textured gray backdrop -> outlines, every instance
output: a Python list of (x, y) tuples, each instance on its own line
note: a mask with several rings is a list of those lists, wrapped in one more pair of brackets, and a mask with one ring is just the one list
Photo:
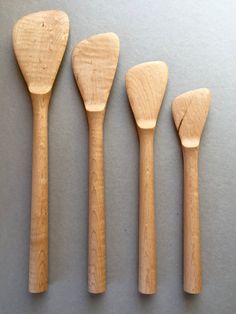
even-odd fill
[[(92, 1), (60, 0), (43, 1), (33, 0), (0, 0), (0, 212), (0, 314), (91, 314), (137, 314), (141, 313), (178, 314), (231, 314), (236, 312), (236, 192), (236, 159), (236, 89), (235, 85), (236, 73), (236, 1), (228, 0), (165, 0), (96, 0)], [(32, 114), (30, 99), (12, 51), (11, 34), (14, 23), (22, 16), (35, 11), (55, 8), (65, 10), (69, 16), (71, 25), (69, 44), (55, 86), (50, 108), (49, 127), (49, 179), (50, 195), (49, 199), (50, 239), (50, 282), (48, 294), (30, 295), (27, 291), (27, 286), (31, 177)], [(108, 280), (107, 292), (102, 296), (92, 296), (87, 293), (87, 202), (88, 134), (85, 112), (71, 70), (71, 50), (77, 42), (93, 34), (112, 30), (119, 35), (121, 43), (119, 66), (108, 106), (105, 127), (105, 154)], [(160, 115), (155, 140), (156, 215), (158, 228), (158, 256), (159, 293), (151, 297), (140, 296), (137, 292), (138, 142), (132, 114), (128, 104), (124, 82), (125, 73), (132, 65), (151, 60), (164, 60), (169, 66), (169, 85)], [(180, 147), (171, 116), (171, 102), (175, 96), (185, 91), (200, 87), (209, 87), (213, 93), (213, 100), (205, 130), (202, 138), (200, 160), (200, 194), (202, 229), (202, 249), (204, 288), (202, 295), (194, 297), (182, 293), (182, 160)]]

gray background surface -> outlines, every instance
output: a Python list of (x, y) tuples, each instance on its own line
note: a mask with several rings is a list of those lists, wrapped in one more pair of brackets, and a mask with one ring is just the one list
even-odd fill
[[(0, 314), (75, 314), (112, 314), (167, 313), (231, 314), (236, 312), (236, 192), (236, 165), (235, 161), (236, 143), (236, 90), (235, 86), (236, 72), (236, 2), (227, 0), (172, 1), (150, 0), (119, 0), (76, 1), (0, 0), (0, 221)], [(11, 34), (14, 23), (22, 16), (35, 11), (57, 8), (65, 10), (69, 15), (71, 26), (69, 44), (55, 86), (50, 108), (49, 125), (49, 162), (50, 278), (49, 292), (41, 295), (30, 295), (27, 291), (29, 230), (31, 183), (32, 112), (30, 98), (12, 52)], [(86, 116), (71, 70), (71, 50), (77, 42), (91, 35), (114, 30), (120, 38), (121, 46), (119, 66), (108, 106), (105, 127), (105, 156), (108, 278), (107, 292), (102, 296), (92, 296), (87, 293), (87, 250), (88, 134)], [(149, 298), (137, 294), (138, 140), (131, 111), (128, 104), (124, 83), (124, 75), (131, 66), (149, 60), (163, 60), (169, 65), (169, 85), (160, 115), (155, 140), (156, 213), (158, 232), (158, 255), (159, 293)], [(213, 100), (201, 145), (199, 177), (202, 229), (202, 249), (204, 288), (202, 295), (196, 297), (183, 294), (182, 285), (182, 161), (180, 147), (171, 115), (171, 102), (177, 94), (200, 87), (209, 87), (213, 93)]]

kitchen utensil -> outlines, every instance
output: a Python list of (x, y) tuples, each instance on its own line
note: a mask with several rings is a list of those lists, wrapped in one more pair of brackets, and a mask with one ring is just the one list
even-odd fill
[(31, 96), (33, 108), (33, 143), (32, 188), (30, 250), (29, 267), (29, 291), (33, 293), (43, 292), (47, 290), (48, 286), (48, 108), (54, 81), (63, 57), (67, 43), (69, 30), (69, 22), (68, 17), (64, 12), (55, 10), (34, 13), (23, 17), (15, 24), (13, 32), (13, 45), (16, 57)]
[(154, 294), (157, 288), (156, 251), (155, 209), (154, 198), (154, 150), (153, 152), (155, 128), (158, 116), (166, 88), (168, 77), (168, 70), (167, 65), (163, 62), (158, 61), (156, 62), (149, 62), (137, 65), (132, 68), (127, 72), (126, 79), (126, 85), (129, 101), (136, 121), (140, 144), (140, 180), (139, 187), (140, 191), (139, 208), (139, 292), (146, 294)]
[(201, 254), (200, 249), (200, 220), (199, 209), (198, 186), (198, 158), (200, 139), (207, 117), (211, 98), (211, 94), (209, 90), (205, 88), (201, 88), (187, 92), (175, 98), (172, 105), (172, 112), (174, 120), (180, 139), (183, 153), (184, 169), (184, 290), (189, 293), (193, 294), (197, 294), (201, 292), (202, 288)]
[(75, 78), (82, 97), (84, 102), (88, 120), (89, 132), (89, 216), (88, 239), (88, 291), (91, 293), (103, 293), (106, 289), (106, 260), (105, 237), (105, 215), (104, 192), (103, 145), (103, 127), (106, 107), (110, 91), (114, 78), (118, 62), (119, 50), (119, 38), (113, 33), (105, 33), (93, 36), (79, 43), (74, 49), (72, 55), (72, 65)]

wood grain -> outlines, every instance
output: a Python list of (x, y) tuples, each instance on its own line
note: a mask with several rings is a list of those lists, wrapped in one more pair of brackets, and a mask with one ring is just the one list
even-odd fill
[(48, 106), (51, 92), (45, 95), (40, 95), (32, 94), (33, 114), (33, 142), (32, 165), (32, 190), (31, 213), (30, 251), (29, 270), (29, 288), (30, 292), (42, 292), (47, 290), (48, 284)]
[(75, 78), (84, 102), (88, 120), (89, 130), (89, 216), (88, 239), (88, 291), (91, 293), (103, 293), (106, 289), (106, 260), (105, 237), (105, 212), (104, 189), (103, 149), (103, 128), (106, 106), (114, 78), (118, 62), (119, 50), (119, 38), (113, 33), (106, 33), (93, 36), (79, 43), (75, 48), (72, 54), (72, 65)]
[(168, 70), (166, 64), (162, 62), (148, 62), (136, 66), (130, 69), (126, 76), (126, 86), (129, 100), (136, 122), (138, 130), (140, 145), (140, 180), (139, 187), (140, 191), (139, 208), (139, 292), (146, 294), (153, 294), (157, 291), (156, 242), (155, 207), (154, 184), (154, 157), (153, 146), (155, 127), (167, 84), (168, 74)]
[(184, 165), (184, 290), (189, 293), (194, 294), (199, 294), (202, 290), (202, 273), (201, 260), (200, 237), (200, 218), (199, 205), (198, 182), (198, 157), (200, 140), (207, 116), (211, 99), (211, 94), (209, 90), (203, 88), (188, 92), (176, 97), (172, 105), (172, 111), (174, 120), (178, 131), (182, 146)]
[(68, 38), (69, 30), (69, 21), (67, 16), (63, 11), (42, 11), (28, 15), (20, 19), (15, 25), (13, 31), (13, 46), (18, 63), (27, 84), (28, 89), (31, 95), (33, 107), (33, 136), (32, 189), (31, 220), (30, 249), (29, 268), (29, 291), (33, 293), (37, 293), (46, 291), (48, 287), (48, 106), (54, 81), (64, 54)]

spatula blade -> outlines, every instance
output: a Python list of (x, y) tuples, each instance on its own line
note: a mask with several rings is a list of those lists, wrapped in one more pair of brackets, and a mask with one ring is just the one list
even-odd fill
[(18, 63), (29, 89), (30, 93), (41, 94), (45, 94), (51, 90), (62, 59), (64, 54), (67, 43), (69, 32), (69, 20), (67, 15), (62, 11), (53, 10), (49, 11), (43, 11), (35, 13), (22, 17), (15, 25), (13, 31), (13, 46)]
[(91, 111), (99, 111), (105, 109), (106, 105), (117, 67), (119, 54), (119, 39), (117, 35), (113, 33), (105, 33), (103, 34), (98, 34), (80, 42), (74, 49), (72, 55), (72, 64), (74, 75), (82, 97), (84, 101), (86, 110)]

